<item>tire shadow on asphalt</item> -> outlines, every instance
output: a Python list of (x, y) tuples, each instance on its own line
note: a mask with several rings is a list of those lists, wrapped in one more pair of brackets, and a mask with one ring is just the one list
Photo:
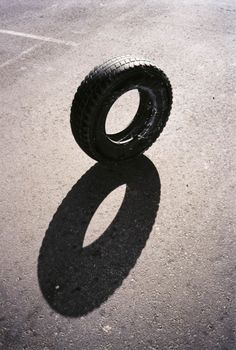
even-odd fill
[[(158, 173), (152, 162), (146, 156), (142, 156), (124, 165), (106, 167), (100, 164), (95, 165), (75, 184), (59, 206), (45, 234), (40, 251), (38, 261), (38, 275), (39, 285), (44, 297), (52, 309), (63, 315), (73, 317), (79, 317), (88, 313), (97, 308), (109, 298), (122, 283), (134, 266), (144, 247), (152, 229), (159, 206), (160, 196), (160, 181)], [(121, 206), (116, 216), (104, 233), (96, 240), (84, 248), (83, 243), (87, 228), (95, 212), (104, 199), (115, 189), (122, 184), (126, 184), (126, 192)]]

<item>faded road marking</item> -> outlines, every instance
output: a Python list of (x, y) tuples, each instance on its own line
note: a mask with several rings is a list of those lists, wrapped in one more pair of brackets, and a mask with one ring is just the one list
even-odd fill
[(26, 55), (32, 51), (36, 48), (40, 46), (41, 45), (37, 44), (33, 46), (28, 49), (25, 50), (20, 53), (20, 54), (13, 58), (8, 60), (1, 64), (0, 65), (0, 69), (11, 64), (16, 62), (19, 59)]
[(41, 36), (25, 33), (13, 31), (8, 30), (0, 29), (0, 33), (2, 34), (6, 34), (10, 35), (23, 37), (32, 39), (37, 40), (49, 42), (71, 46), (78, 46), (78, 44), (74, 42), (70, 41), (66, 41), (49, 37)]

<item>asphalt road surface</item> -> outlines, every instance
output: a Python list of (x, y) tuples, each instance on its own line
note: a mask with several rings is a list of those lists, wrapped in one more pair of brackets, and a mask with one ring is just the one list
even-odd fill
[[(236, 321), (235, 304), (236, 259), (235, 226), (235, 126), (236, 38), (235, 33), (236, 5), (234, 0), (164, 1), (119, 0), (111, 1), (1, 0), (0, 25), (1, 122), (0, 131), (1, 166), (0, 323), (0, 348), (4, 350), (43, 349), (107, 350), (186, 349), (228, 350), (236, 349), (235, 334)], [(127, 54), (150, 59), (167, 74), (173, 87), (174, 101), (169, 122), (158, 140), (142, 157), (131, 164), (109, 169), (97, 164), (78, 147), (72, 136), (69, 121), (71, 103), (79, 83), (93, 67), (112, 57)], [(132, 115), (134, 96), (128, 96), (115, 110), (110, 126), (116, 130)]]

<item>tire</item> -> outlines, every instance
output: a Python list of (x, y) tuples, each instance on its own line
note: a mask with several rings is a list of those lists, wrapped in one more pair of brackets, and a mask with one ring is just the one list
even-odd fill
[[(172, 91), (170, 83), (168, 79), (164, 73), (150, 62), (142, 59), (138, 59), (127, 56), (112, 59), (97, 67), (89, 73), (79, 87), (72, 102), (71, 113), (71, 125), (73, 136), (78, 144), (89, 156), (98, 161), (105, 162), (117, 162), (136, 157), (148, 149), (161, 133), (168, 119), (170, 113), (172, 102)], [(137, 112), (129, 126), (122, 131), (115, 134), (106, 134), (105, 127), (106, 118), (111, 107), (116, 100), (123, 94), (131, 89), (136, 89), (139, 91), (140, 101)]]

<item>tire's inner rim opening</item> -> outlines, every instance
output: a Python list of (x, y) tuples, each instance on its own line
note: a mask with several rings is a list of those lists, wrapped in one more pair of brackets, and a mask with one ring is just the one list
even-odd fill
[(123, 94), (115, 101), (111, 107), (107, 116), (105, 126), (105, 130), (107, 135), (112, 138), (112, 136), (126, 129), (130, 125), (134, 118), (137, 112), (139, 105), (140, 101), (139, 92), (137, 89), (133, 89)]
[[(157, 111), (157, 102), (156, 97), (152, 90), (148, 87), (144, 86), (139, 86), (138, 88), (134, 87), (128, 90), (119, 96), (111, 106), (106, 119), (105, 124), (105, 131), (107, 138), (111, 141), (116, 144), (123, 144), (131, 142), (135, 138), (142, 139), (145, 133), (152, 128), (154, 124)], [(131, 104), (133, 115), (131, 119), (131, 117), (127, 118), (121, 117), (127, 115), (127, 113), (125, 114), (120, 113), (121, 110), (131, 112), (131, 108), (129, 108), (129, 103)], [(111, 116), (112, 111), (112, 117), (110, 121), (109, 120)], [(115, 105), (114, 111), (112, 110)], [(121, 131), (117, 131), (118, 128)], [(128, 114), (130, 117), (131, 113)]]

